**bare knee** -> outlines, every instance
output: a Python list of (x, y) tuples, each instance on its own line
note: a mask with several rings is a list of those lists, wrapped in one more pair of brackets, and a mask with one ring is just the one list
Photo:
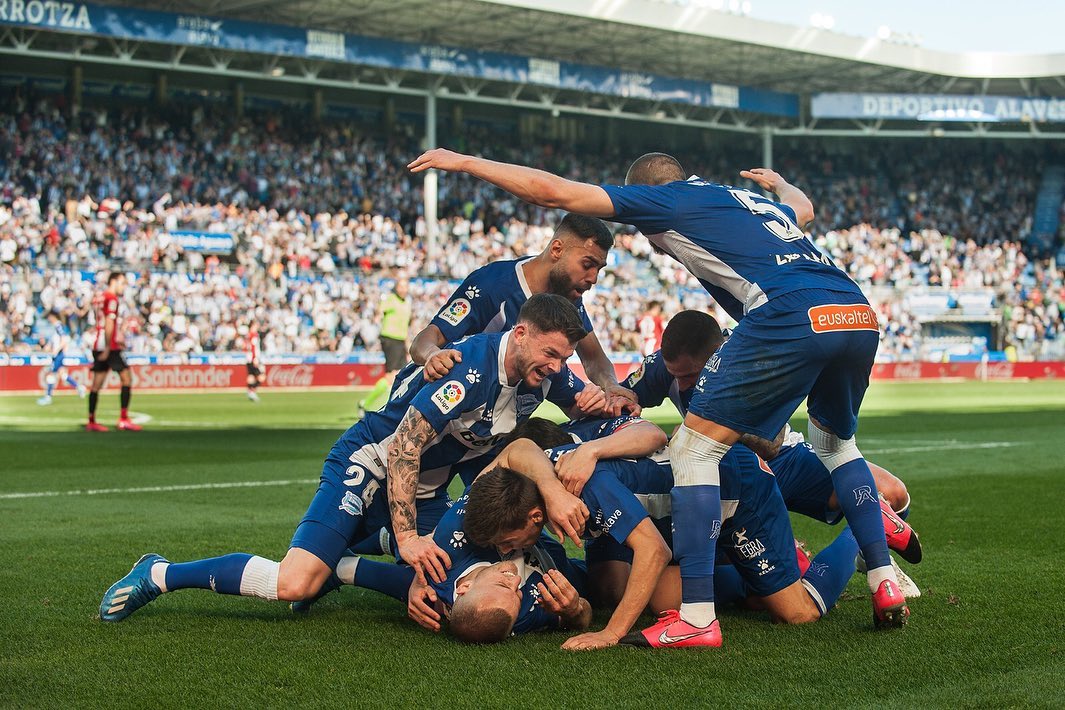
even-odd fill
[(321, 582), (312, 576), (302, 573), (286, 572), (283, 566), (278, 575), (277, 592), (278, 599), (282, 601), (302, 601), (312, 597), (320, 590)]
[(821, 614), (812, 600), (808, 604), (792, 605), (785, 609), (774, 611), (773, 616), (774, 622), (788, 624), (803, 624), (817, 622), (820, 618)]
[(880, 466), (870, 463), (869, 467), (872, 473), (878, 490), (893, 510), (897, 512), (901, 511), (909, 505), (910, 497), (905, 484), (898, 478)]

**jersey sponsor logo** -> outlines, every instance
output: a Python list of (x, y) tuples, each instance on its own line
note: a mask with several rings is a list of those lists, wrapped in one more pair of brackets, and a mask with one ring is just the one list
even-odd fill
[(456, 433), (458, 437), (470, 447), (477, 448), (483, 448), (496, 446), (507, 434), (497, 434), (486, 437), (480, 437), (469, 430), (463, 430)]
[(449, 324), (457, 326), (471, 311), (471, 306), (469, 300), (460, 297), (451, 303), (441, 312), (440, 317)]
[(431, 399), (442, 413), (447, 414), (462, 401), (465, 395), (465, 390), (459, 381), (451, 380), (446, 383), (432, 395)]
[(747, 536), (746, 528), (733, 532), (733, 534), (736, 550), (746, 559), (751, 560), (766, 552), (766, 548), (762, 542), (756, 538), (752, 540)]
[(816, 333), (838, 332), (867, 330), (874, 332), (880, 332), (876, 313), (870, 306), (863, 304), (828, 304), (809, 308), (808, 313), (812, 329)]

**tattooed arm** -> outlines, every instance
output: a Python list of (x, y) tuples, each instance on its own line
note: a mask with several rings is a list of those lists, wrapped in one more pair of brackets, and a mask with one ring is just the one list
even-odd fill
[(425, 582), (426, 572), (434, 581), (443, 582), (450, 564), (449, 556), (433, 542), (431, 534), (424, 537), (418, 535), (416, 520), (416, 495), (419, 478), (421, 452), (437, 434), (427, 419), (412, 406), (406, 412), (388, 446), (387, 453), (387, 486), (393, 531), (401, 558), (413, 567), (420, 582)]

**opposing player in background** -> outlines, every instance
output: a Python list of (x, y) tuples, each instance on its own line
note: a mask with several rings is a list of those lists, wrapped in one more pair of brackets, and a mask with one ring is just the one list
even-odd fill
[(652, 243), (685, 265), (738, 324), (728, 342), (715, 353), (702, 372), (684, 423), (669, 445), (676, 483), (673, 492), (674, 551), (682, 569), (683, 600), (678, 615), (666, 617), (647, 631), (657, 647), (722, 645), (714, 601), (714, 541), (721, 531), (720, 465), (723, 457), (745, 432), (772, 441), (805, 398), (810, 416), (809, 438), (813, 449), (831, 473), (834, 489), (868, 566), (867, 579), (872, 595), (874, 625), (878, 628), (900, 627), (910, 615), (890, 560), (873, 477), (854, 440), (859, 412), (879, 342), (877, 316), (855, 282), (814, 246), (799, 227), (814, 219), (813, 205), (803, 192), (771, 170), (759, 168), (739, 173), (780, 198), (775, 202), (758, 193), (686, 176), (678, 160), (661, 152), (643, 155), (630, 166), (624, 186), (601, 186), (574, 182), (546, 172), (433, 149), (408, 165), (415, 173), (432, 168), (469, 173), (534, 204), (611, 219), (636, 226)]
[(398, 278), (391, 292), (382, 297), (380, 308), (380, 331), (379, 342), (385, 357), (385, 375), (376, 382), (374, 387), (360, 403), (360, 415), (367, 411), (377, 411), (383, 406), (397, 374), (408, 361), (407, 352), (407, 340), (409, 332), (412, 308), (408, 279)]
[(52, 404), (52, 393), (59, 381), (65, 381), (69, 386), (77, 391), (80, 397), (84, 398), (87, 390), (73, 378), (67, 371), (64, 365), (65, 352), (70, 343), (70, 334), (62, 323), (58, 314), (54, 311), (50, 311), (47, 316), (47, 320), (53, 329), (50, 338), (50, 350), (52, 357), (51, 369), (46, 376), (46, 390), (44, 395), (37, 400), (38, 404), (44, 406)]
[(425, 378), (434, 380), (444, 376), (459, 362), (456, 349), (443, 347), (471, 334), (497, 332), (513, 327), (521, 307), (534, 294), (551, 293), (564, 297), (576, 305), (588, 335), (577, 344), (576, 350), (589, 380), (614, 397), (619, 397), (635, 406), (635, 400), (631, 392), (619, 386), (614, 368), (593, 331), (583, 303), (583, 295), (596, 284), (600, 270), (606, 265), (608, 252), (613, 245), (613, 236), (602, 220), (571, 213), (562, 219), (549, 243), (539, 255), (519, 259), (493, 262), (472, 272), (452, 295), (434, 318), (412, 341), (410, 351), (411, 361), (425, 366)]
[(261, 348), (261, 338), (256, 324), (253, 322), (248, 325), (248, 331), (244, 340), (244, 350), (246, 358), (247, 381), (247, 398), (256, 403), (260, 401), (257, 390), (260, 385), (263, 372), (260, 354)]
[(127, 287), (127, 278), (122, 272), (112, 272), (107, 276), (107, 287), (94, 298), (93, 306), (96, 322), (96, 328), (92, 349), (93, 363), (91, 367), (93, 378), (88, 398), (88, 422), (85, 430), (93, 432), (107, 432), (109, 428), (96, 422), (96, 411), (100, 392), (110, 371), (117, 372), (121, 383), (120, 398), (120, 417), (117, 424), (118, 430), (139, 431), (143, 428), (129, 419), (128, 410), (131, 398), (131, 373), (123, 357), (124, 342), (123, 325), (125, 316), (122, 298)]
[(639, 319), (638, 326), (642, 340), (641, 355), (646, 357), (660, 348), (664, 327), (664, 320), (661, 302), (653, 301), (649, 304), (648, 311)]

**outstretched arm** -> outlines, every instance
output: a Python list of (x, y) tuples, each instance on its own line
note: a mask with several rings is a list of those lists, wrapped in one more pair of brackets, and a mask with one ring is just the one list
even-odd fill
[(450, 172), (463, 172), (488, 182), (530, 203), (549, 208), (556, 208), (589, 216), (608, 218), (615, 215), (613, 203), (608, 194), (599, 186), (571, 181), (538, 169), (487, 160), (438, 148), (424, 153), (407, 166), (413, 172), (421, 172), (430, 169), (438, 169)]
[(607, 436), (585, 442), (572, 451), (564, 454), (556, 462), (555, 471), (567, 491), (578, 497), (595, 469), (596, 464), (601, 460), (615, 458), (632, 458), (648, 456), (665, 446), (668, 442), (666, 434), (656, 425), (643, 419), (624, 426)]
[(451, 563), (449, 556), (433, 542), (431, 534), (420, 538), (417, 529), (415, 500), (419, 478), (421, 453), (425, 447), (437, 434), (427, 419), (416, 408), (410, 407), (400, 422), (387, 450), (387, 486), (393, 530), (401, 558), (414, 568), (420, 581), (425, 582), (426, 573), (437, 582), (442, 582)]
[(812, 203), (803, 191), (787, 182), (784, 178), (774, 171), (767, 168), (752, 168), (754, 169), (741, 171), (740, 176), (754, 181), (764, 189), (776, 194), (780, 202), (792, 208), (796, 215), (797, 225), (801, 228), (813, 220), (815, 215)]

